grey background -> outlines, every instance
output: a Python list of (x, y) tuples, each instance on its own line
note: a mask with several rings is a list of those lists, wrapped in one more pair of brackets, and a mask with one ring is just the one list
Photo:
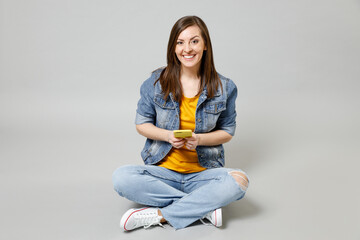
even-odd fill
[[(360, 2), (356, 0), (317, 0), (291, 1), (287, 0), (181, 1), (63, 0), (0, 0), (0, 182), (1, 194), (0, 215), (0, 239), (137, 239), (141, 238), (158, 239), (236, 239), (360, 239), (359, 174), (360, 146), (360, 96)], [(188, 14), (198, 15), (207, 23), (212, 39), (217, 70), (235, 81), (240, 92), (237, 100), (238, 122), (236, 136), (226, 146), (227, 167), (240, 167), (251, 176), (251, 185), (245, 198), (224, 208), (224, 227), (220, 229), (197, 224), (177, 232), (170, 227), (124, 233), (117, 227), (121, 216), (128, 208), (138, 206), (117, 196), (112, 188), (111, 173), (119, 166), (130, 163), (141, 164), (140, 153), (145, 139), (135, 132), (134, 120), (140, 85), (154, 69), (166, 64), (166, 48), (170, 29), (177, 19)]]

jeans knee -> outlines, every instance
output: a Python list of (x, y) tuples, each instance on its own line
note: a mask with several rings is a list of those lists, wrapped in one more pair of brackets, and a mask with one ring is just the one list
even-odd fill
[(123, 189), (125, 185), (126, 187), (126, 183), (129, 178), (129, 167), (131, 166), (123, 166), (118, 168), (113, 172), (112, 176), (112, 180), (115, 191), (117, 191), (120, 195), (122, 191), (123, 193)]
[(234, 171), (229, 172), (229, 173), (235, 180), (238, 184), (242, 190), (246, 191), (248, 187), (249, 183), (249, 182), (248, 178), (244, 172), (234, 170)]

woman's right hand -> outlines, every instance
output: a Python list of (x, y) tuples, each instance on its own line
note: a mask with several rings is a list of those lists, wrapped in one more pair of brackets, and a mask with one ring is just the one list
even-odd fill
[(178, 149), (184, 146), (185, 144), (185, 139), (183, 138), (176, 138), (174, 135), (173, 131), (169, 131), (168, 136), (168, 141), (174, 148)]

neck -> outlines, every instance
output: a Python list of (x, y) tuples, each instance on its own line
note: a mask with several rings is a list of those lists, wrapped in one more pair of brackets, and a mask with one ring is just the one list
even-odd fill
[(181, 77), (183, 77), (189, 79), (198, 79), (199, 75), (198, 77), (199, 67), (189, 68), (187, 68), (181, 67), (181, 71), (180, 73)]
[(200, 85), (201, 80), (197, 73), (199, 73), (197, 71), (193, 71), (189, 69), (182, 69), (181, 72), (180, 79), (182, 90), (183, 96), (188, 97), (186, 98), (191, 98), (195, 96), (199, 93)]

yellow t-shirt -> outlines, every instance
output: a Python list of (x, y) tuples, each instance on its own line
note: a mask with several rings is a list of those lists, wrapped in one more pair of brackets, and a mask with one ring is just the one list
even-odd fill
[[(189, 150), (184, 146), (179, 149), (172, 148), (168, 155), (157, 165), (163, 167), (164, 167), (169, 169), (175, 171), (182, 173), (191, 173), (198, 172), (202, 171), (206, 169), (199, 164), (196, 150)], [(198, 104), (199, 95), (192, 98), (187, 98), (183, 96), (180, 107), (180, 130), (184, 130), (189, 129), (194, 132), (195, 128), (195, 117), (197, 102)]]

